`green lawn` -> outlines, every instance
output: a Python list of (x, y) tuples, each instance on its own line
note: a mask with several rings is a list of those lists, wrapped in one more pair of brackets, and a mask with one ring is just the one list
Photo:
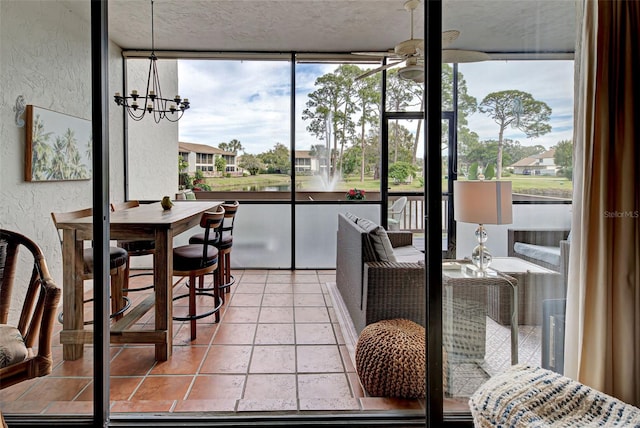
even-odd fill
[[(512, 181), (513, 193), (538, 194), (570, 198), (572, 193), (572, 182), (563, 177), (511, 175), (502, 179), (506, 181)], [(267, 186), (288, 186), (290, 182), (290, 176), (283, 174), (261, 174), (256, 176), (220, 178), (206, 178), (206, 183), (211, 185), (213, 191), (251, 190), (250, 186), (260, 188)], [(335, 190), (346, 191), (351, 188), (358, 188), (367, 191), (379, 191), (380, 181), (367, 177), (362, 183), (358, 177), (348, 177), (336, 184)], [(409, 184), (390, 184), (390, 192), (419, 192), (423, 190), (419, 185), (419, 180)], [(314, 178), (309, 176), (296, 176), (297, 187), (302, 190), (311, 190), (310, 181)], [(447, 190), (447, 180), (443, 178), (442, 185), (443, 192)]]

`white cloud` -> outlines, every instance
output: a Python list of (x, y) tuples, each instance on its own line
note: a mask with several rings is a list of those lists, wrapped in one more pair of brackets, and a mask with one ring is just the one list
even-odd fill
[[(247, 152), (257, 154), (272, 148), (278, 142), (288, 145), (290, 140), (290, 80), (291, 63), (287, 61), (229, 61), (179, 60), (180, 94), (189, 98), (192, 106), (179, 123), (181, 141), (213, 145), (236, 139), (240, 140)], [(537, 144), (549, 147), (561, 140), (572, 138), (573, 92), (573, 61), (503, 61), (462, 64), (458, 67), (467, 83), (468, 92), (480, 102), (490, 92), (514, 89), (522, 90), (532, 94), (534, 98), (546, 102), (552, 109), (551, 121), (552, 130), (549, 134), (533, 139), (528, 139), (517, 130), (509, 129), (505, 137), (520, 141), (522, 145)], [(296, 141), (298, 148), (304, 149), (321, 142), (306, 132), (306, 123), (299, 119), (307, 101), (307, 95), (315, 89), (316, 78), (335, 69), (337, 65), (317, 65), (306, 64), (297, 66), (296, 81)], [(479, 134), (481, 140), (497, 139), (498, 125), (480, 112), (468, 117), (469, 128)]]
[[(524, 145), (541, 145), (548, 147), (555, 145), (559, 141), (573, 138), (573, 61), (493, 61), (489, 62), (459, 64), (459, 70), (466, 81), (469, 94), (475, 97), (479, 104), (486, 95), (492, 92), (515, 89), (530, 93), (535, 99), (546, 102), (552, 109), (550, 121), (552, 132), (537, 138), (529, 139), (522, 133), (514, 129), (507, 130), (505, 137), (520, 141)], [(498, 126), (490, 118), (478, 112), (468, 118), (469, 128), (477, 133), (481, 140), (498, 139)]]

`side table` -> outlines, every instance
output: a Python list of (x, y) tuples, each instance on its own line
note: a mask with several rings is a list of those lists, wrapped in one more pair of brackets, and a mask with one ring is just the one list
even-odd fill
[(511, 364), (518, 364), (518, 280), (508, 275), (503, 274), (491, 269), (483, 276), (469, 275), (463, 267), (470, 261), (462, 260), (444, 260), (442, 273), (443, 277), (443, 344), (450, 360), (458, 361), (469, 360), (484, 360), (486, 333), (487, 295), (492, 289), (501, 288), (511, 289), (510, 316), (512, 321), (511, 326)]
[[(497, 257), (492, 259), (491, 269), (517, 279), (518, 283), (518, 325), (538, 325), (542, 324), (543, 311), (542, 306), (544, 300), (555, 299), (562, 299), (566, 297), (566, 293), (562, 275), (557, 272), (516, 257)], [(495, 321), (502, 325), (509, 325), (511, 316), (509, 308), (510, 294), (510, 287), (501, 286), (488, 289), (488, 314)]]

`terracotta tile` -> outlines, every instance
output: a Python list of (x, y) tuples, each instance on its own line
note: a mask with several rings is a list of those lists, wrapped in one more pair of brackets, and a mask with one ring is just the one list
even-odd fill
[(295, 323), (326, 323), (330, 322), (329, 314), (326, 307), (295, 307)]
[(326, 374), (302, 374), (298, 375), (298, 394), (300, 399), (307, 398), (340, 398), (351, 397), (351, 393), (347, 379), (344, 373)]
[[(319, 281), (317, 275), (310, 273), (306, 275), (296, 275), (293, 280), (293, 283), (297, 285), (302, 284), (312, 284), (320, 286), (319, 285)], [(318, 286), (318, 291), (320, 291), (320, 289)]]
[(293, 307), (264, 307), (260, 309), (259, 322), (262, 323), (294, 323), (294, 312)]
[(91, 378), (58, 378), (46, 377), (41, 379), (36, 388), (31, 388), (20, 397), (20, 401), (71, 401), (83, 391), (91, 382)]
[(52, 371), (51, 376), (61, 377), (66, 376), (72, 376), (93, 377), (93, 349), (86, 349), (82, 358), (75, 360), (63, 361)]
[(188, 322), (174, 323), (174, 335), (173, 346), (208, 345), (215, 334), (220, 324), (215, 323), (213, 317), (208, 317), (197, 321), (196, 328), (196, 339), (191, 340), (190, 325)]
[(249, 372), (252, 373), (296, 373), (296, 347), (292, 345), (284, 346), (254, 346)]
[(183, 400), (193, 380), (193, 376), (148, 376), (143, 381), (131, 398), (131, 401), (171, 400)]
[(363, 397), (359, 399), (363, 410), (414, 410), (423, 408), (419, 400), (415, 399), (404, 399), (380, 397)]
[(171, 357), (166, 361), (158, 361), (151, 371), (151, 375), (176, 374), (193, 374), (197, 372), (208, 349), (206, 346), (175, 346), (173, 348)]
[(296, 411), (298, 408), (296, 399), (242, 399), (238, 401), (237, 412), (268, 412), (291, 411)]
[(281, 282), (283, 283), (275, 282), (271, 282), (271, 279), (269, 279), (264, 292), (266, 294), (270, 294), (293, 293), (294, 291), (293, 285), (289, 282)]
[(310, 323), (306, 324), (295, 324), (295, 336), (297, 344), (337, 344), (331, 323)]
[(209, 350), (200, 370), (200, 373), (210, 374), (211, 373), (223, 374), (228, 373), (247, 373), (252, 350), (252, 346), (248, 345), (212, 345)]
[(254, 339), (256, 328), (256, 324), (252, 324), (232, 323), (226, 324), (222, 323), (213, 339), (213, 344), (252, 344)]
[(157, 413), (170, 412), (175, 405), (175, 400), (162, 400), (144, 401), (138, 400), (140, 401), (117, 401), (112, 403), (111, 408), (111, 413)]
[(289, 307), (293, 306), (293, 294), (265, 294), (262, 301), (262, 307)]
[(190, 399), (182, 401), (178, 401), (172, 413), (193, 412), (234, 412), (236, 407), (237, 400), (233, 399), (219, 399), (201, 400)]
[(290, 284), (292, 283), (292, 279), (290, 274), (286, 273), (282, 274), (278, 272), (274, 272), (276, 273), (270, 273), (267, 280), (267, 288), (268, 288), (270, 284)]
[(470, 411), (468, 398), (453, 398), (443, 397), (443, 408), (444, 412), (466, 412)]
[(258, 400), (271, 399), (277, 397), (281, 400), (294, 400), (297, 398), (296, 393), (296, 375), (292, 374), (251, 374), (247, 376), (245, 391), (242, 398)]
[(265, 283), (256, 283), (258, 284), (242, 282), (240, 284), (236, 276), (236, 283), (231, 288), (232, 293), (244, 294), (245, 293), (260, 294), (264, 293), (265, 287)]
[(294, 324), (258, 324), (255, 340), (255, 344), (261, 345), (272, 344), (294, 344)]
[(353, 411), (360, 410), (360, 403), (358, 399), (345, 397), (346, 398), (301, 398), (299, 401), (299, 407), (301, 411)]
[[(110, 377), (110, 401), (128, 400), (136, 389), (144, 379), (144, 377)], [(87, 386), (83, 391), (76, 399), (78, 401), (92, 401), (94, 396), (93, 386), (93, 382)]]
[(37, 385), (43, 378), (36, 378), (34, 379), (26, 380), (12, 386), (2, 389), (0, 397), (1, 401), (0, 402), (8, 402), (12, 401), (17, 400), (28, 390), (33, 387), (37, 387)]
[(300, 281), (296, 277), (296, 282), (293, 287), (293, 293), (322, 293), (322, 288), (317, 281), (313, 282), (308, 282)]
[(55, 414), (74, 415), (78, 415), (93, 416), (93, 401), (52, 401), (43, 414)]
[(237, 307), (239, 306), (244, 307), (248, 306), (255, 307), (260, 307), (263, 295), (262, 293), (248, 293), (244, 294), (240, 293), (235, 293), (230, 300), (226, 298), (226, 304), (230, 307)]
[(245, 375), (198, 375), (195, 380), (190, 392), (187, 397), (187, 400), (198, 400), (221, 399), (229, 400), (230, 399), (239, 399), (242, 395), (242, 391), (245, 381)]
[(264, 273), (254, 273), (256, 272), (247, 273), (245, 272), (242, 276), (240, 280), (241, 283), (260, 283), (265, 284), (267, 279), (268, 274), (267, 274), (265, 270)]
[(344, 368), (338, 347), (334, 345), (305, 345), (296, 347), (297, 353), (297, 371), (300, 373), (313, 373), (344, 372)]
[(19, 414), (39, 414), (43, 412), (47, 409), (50, 404), (50, 400), (42, 400), (38, 401), (30, 400), (20, 400), (18, 401), (0, 401), (0, 410), (4, 415)]
[(324, 307), (326, 306), (323, 294), (319, 293), (301, 293), (297, 294), (294, 294), (294, 306), (319, 306)]
[(146, 375), (152, 368), (155, 364), (155, 350), (154, 346), (141, 346), (139, 347), (124, 348), (119, 354), (115, 356), (111, 363), (110, 375), (114, 376), (135, 376)]

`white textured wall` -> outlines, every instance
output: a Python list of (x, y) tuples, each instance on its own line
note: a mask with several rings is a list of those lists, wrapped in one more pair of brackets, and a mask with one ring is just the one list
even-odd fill
[[(68, 211), (91, 206), (92, 189), (90, 181), (44, 182), (24, 182), (25, 128), (15, 126), (13, 109), (17, 95), (24, 95), (25, 103), (87, 119), (91, 119), (91, 80), (89, 7), (83, 2), (67, 2), (66, 6), (57, 1), (11, 1), (1, 0), (0, 5), (0, 198), (0, 227), (22, 232), (41, 245), (55, 281), (62, 286), (62, 265), (60, 244), (50, 216), (51, 211)], [(110, 198), (121, 201), (124, 196), (122, 133), (122, 116), (114, 104), (110, 111)], [(114, 93), (121, 85), (122, 77), (120, 48), (112, 44), (110, 48), (110, 82)], [(21, 299), (17, 292), (13, 299)], [(78, 5), (79, 10), (69, 10)]]

